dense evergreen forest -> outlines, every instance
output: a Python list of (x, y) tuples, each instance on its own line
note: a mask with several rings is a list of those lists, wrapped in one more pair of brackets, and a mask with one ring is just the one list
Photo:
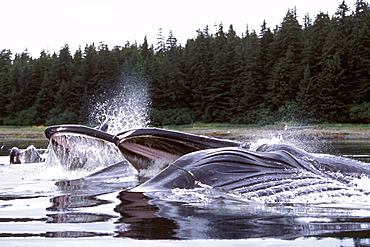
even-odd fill
[(72, 55), (67, 44), (56, 55), (42, 50), (39, 58), (32, 58), (26, 51), (21, 54), (12, 54), (10, 50), (3, 49), (0, 54), (0, 125), (46, 125), (68, 123), (87, 123), (88, 115), (87, 106), (93, 98), (104, 93), (107, 89), (117, 86), (117, 81), (124, 70), (148, 80), (150, 91), (151, 110), (150, 117), (152, 125), (158, 126), (170, 124), (187, 124), (195, 122), (209, 122), (251, 124), (269, 124), (279, 121), (350, 123), (370, 123), (370, 11), (368, 3), (358, 0), (352, 8), (342, 2), (333, 16), (320, 12), (312, 21), (307, 14), (300, 25), (295, 9), (288, 10), (280, 25), (271, 30), (265, 22), (259, 31), (247, 30), (240, 38), (230, 25), (226, 31), (221, 23), (212, 33), (208, 27), (198, 30), (195, 38), (189, 39), (185, 45), (179, 45), (171, 31), (167, 38), (159, 32), (157, 45), (149, 45), (145, 37), (142, 44), (128, 44), (109, 49), (107, 44), (90, 45), (78, 50)]

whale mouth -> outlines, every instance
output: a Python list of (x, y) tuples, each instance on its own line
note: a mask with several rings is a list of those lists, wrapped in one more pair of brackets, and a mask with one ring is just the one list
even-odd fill
[(198, 136), (185, 133), (154, 128), (146, 128), (144, 129), (139, 129), (122, 132), (115, 136), (115, 142), (126, 159), (138, 170), (146, 169), (155, 164), (160, 167), (164, 168), (177, 159), (189, 153), (210, 148), (227, 147), (233, 147), (240, 146), (240, 142), (229, 141), (203, 136)]
[(49, 149), (52, 151), (52, 154), (63, 167), (67, 170), (93, 170), (98, 167), (111, 165), (124, 160), (123, 156), (115, 145), (113, 141), (114, 136), (105, 132), (90, 127), (74, 125), (63, 125), (59, 126), (52, 126), (45, 129), (45, 136), (49, 139), (50, 143)]
[(108, 162), (109, 158), (103, 155), (103, 150), (112, 149), (108, 152), (117, 155), (115, 156), (121, 155), (117, 148), (114, 144), (105, 140), (90, 136), (79, 134), (65, 132), (63, 133), (56, 133), (50, 137), (50, 142), (53, 153), (58, 159), (65, 169), (70, 170), (93, 170), (93, 168), (105, 163), (113, 164), (117, 161), (123, 160), (122, 154), (120, 158), (116, 159), (112, 162)]

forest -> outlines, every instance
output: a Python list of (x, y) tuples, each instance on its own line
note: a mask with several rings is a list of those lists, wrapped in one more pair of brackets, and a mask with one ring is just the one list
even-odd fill
[(110, 48), (105, 43), (86, 45), (84, 49), (79, 49), (72, 53), (67, 44), (56, 54), (43, 50), (38, 58), (32, 58), (27, 51), (13, 55), (9, 49), (3, 49), (0, 53), (0, 125), (41, 125), (87, 123), (89, 118), (88, 106), (106, 94), (107, 90), (122, 85), (116, 83), (123, 73), (137, 76), (148, 82), (150, 101), (150, 111), (148, 115), (152, 126), (191, 124), (195, 122), (212, 123), (254, 124), (262, 125), (271, 124), (280, 121), (295, 121), (303, 123), (370, 123), (370, 11), (368, 3), (362, 0), (357, 0), (356, 4), (350, 8), (343, 0), (333, 17), (320, 11), (312, 21), (308, 14), (299, 20), (295, 9), (289, 9), (281, 23), (272, 29), (264, 22), (259, 30), (246, 30), (241, 36), (237, 35), (232, 25), (224, 29), (223, 23), (211, 28), (207, 26), (196, 31), (194, 38), (189, 38), (184, 46), (179, 44), (171, 31), (166, 37), (159, 31), (157, 44), (148, 44), (145, 36), (142, 44), (128, 42), (124, 45)]

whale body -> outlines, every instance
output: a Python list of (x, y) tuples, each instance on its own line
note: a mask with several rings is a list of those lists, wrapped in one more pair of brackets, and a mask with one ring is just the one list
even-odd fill
[[(312, 188), (328, 191), (342, 190), (347, 188), (352, 178), (359, 175), (370, 175), (370, 167), (354, 160), (346, 159), (336, 160), (335, 167), (331, 161), (334, 157), (320, 158), (322, 162), (319, 162), (311, 155), (295, 148), (284, 144), (284, 149), (265, 152), (253, 151), (242, 148), (233, 147), (212, 149), (195, 152), (184, 156), (176, 161), (156, 176), (145, 183), (133, 189), (134, 192), (160, 190), (168, 190), (178, 188), (191, 189), (208, 186), (226, 191), (230, 191), (243, 194), (252, 193), (256, 196), (260, 196), (275, 195), (281, 192), (294, 191), (299, 194), (309, 193), (312, 192)], [(293, 156), (298, 151), (302, 156)], [(353, 166), (349, 172), (347, 168)], [(292, 152), (287, 151), (288, 147)]]

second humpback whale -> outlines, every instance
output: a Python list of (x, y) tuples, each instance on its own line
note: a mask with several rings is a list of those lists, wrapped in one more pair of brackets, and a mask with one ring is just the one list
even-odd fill
[(368, 194), (363, 191), (356, 191), (351, 183), (354, 178), (365, 175), (370, 176), (370, 166), (360, 162), (333, 156), (317, 157), (295, 148), (287, 145), (270, 146), (271, 150), (266, 152), (254, 151), (236, 147), (219, 148), (199, 151), (181, 157), (156, 176), (130, 191), (137, 192), (144, 192), (170, 190), (177, 188), (184, 189), (191, 189), (207, 187), (240, 194), (247, 198), (271, 197), (269, 201), (279, 202), (288, 198), (306, 196), (312, 193), (323, 192), (337, 196), (350, 196)]

